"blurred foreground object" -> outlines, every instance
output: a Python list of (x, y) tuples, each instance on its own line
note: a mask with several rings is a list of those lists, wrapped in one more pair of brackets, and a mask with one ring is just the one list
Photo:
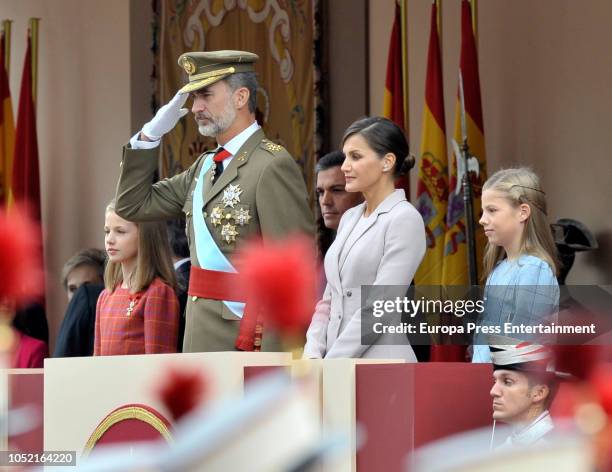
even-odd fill
[(556, 472), (589, 472), (594, 470), (592, 452), (587, 439), (576, 434), (554, 434), (548, 443), (541, 443), (509, 449), (501, 448), (489, 450), (491, 430), (487, 428), (448, 437), (430, 444), (420, 449), (412, 456), (409, 468), (410, 472), (424, 472), (495, 471), (504, 472), (554, 470)]
[[(248, 301), (257, 307), (257, 325), (269, 324), (287, 345), (298, 338), (302, 338), (310, 322), (314, 308), (316, 289), (316, 254), (312, 241), (304, 237), (295, 236), (285, 240), (269, 242), (254, 241), (245, 246), (240, 255), (238, 270), (242, 281), (241, 286), (246, 292)], [(303, 339), (296, 344), (303, 345)], [(261, 332), (260, 326), (255, 332)]]
[[(234, 395), (197, 409), (183, 417), (172, 431), (173, 440), (170, 444), (160, 441), (150, 444), (120, 446), (96, 449), (87, 459), (79, 463), (79, 470), (85, 471), (112, 472), (144, 470), (177, 471), (199, 470), (224, 472), (238, 470), (247, 470), (251, 472), (286, 471), (308, 471), (317, 461), (318, 457), (345, 447), (341, 438), (321, 439), (319, 420), (313, 409), (313, 402), (308, 398), (307, 391), (299, 382), (293, 383), (287, 375), (272, 374), (256, 378), (244, 394)], [(64, 467), (56, 470), (73, 471), (73, 467)]]
[(167, 407), (175, 421), (178, 421), (201, 405), (205, 398), (208, 388), (208, 381), (201, 372), (194, 369), (190, 369), (174, 367), (168, 371), (166, 377), (158, 389), (157, 394), (163, 404)]
[(42, 294), (43, 278), (42, 261), (40, 261), (40, 242), (38, 238), (38, 226), (27, 217), (17, 206), (8, 211), (0, 211), (0, 303), (11, 304), (17, 304), (29, 301)]

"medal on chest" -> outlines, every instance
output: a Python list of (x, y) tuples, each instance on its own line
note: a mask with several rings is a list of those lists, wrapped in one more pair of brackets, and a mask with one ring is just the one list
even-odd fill
[(209, 220), (212, 226), (218, 229), (222, 240), (227, 244), (234, 243), (239, 235), (238, 226), (245, 226), (249, 224), (251, 217), (249, 209), (236, 206), (241, 203), (240, 197), (243, 192), (239, 185), (229, 184), (223, 191), (221, 200), (212, 210), (209, 216)]

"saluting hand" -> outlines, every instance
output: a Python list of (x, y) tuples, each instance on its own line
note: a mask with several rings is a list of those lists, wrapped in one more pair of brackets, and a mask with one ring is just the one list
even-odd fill
[(140, 134), (140, 139), (148, 141), (157, 141), (165, 134), (174, 128), (179, 120), (188, 113), (188, 109), (183, 107), (188, 97), (189, 93), (177, 93), (168, 103), (159, 109), (153, 119), (144, 125)]

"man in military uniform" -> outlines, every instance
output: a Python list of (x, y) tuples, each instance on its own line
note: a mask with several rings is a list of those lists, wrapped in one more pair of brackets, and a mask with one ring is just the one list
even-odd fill
[(489, 347), (492, 359), (494, 384), (490, 392), (493, 402), (493, 419), (511, 425), (513, 429), (512, 433), (501, 447), (524, 446), (546, 442), (548, 436), (555, 428), (548, 410), (555, 396), (561, 379), (568, 378), (568, 374), (556, 370), (551, 350), (545, 346), (502, 336), (490, 335), (489, 340), (493, 343)]
[[(232, 259), (240, 245), (250, 237), (260, 235), (264, 238), (279, 238), (294, 232), (313, 234), (313, 217), (309, 207), (306, 188), (299, 167), (286, 149), (268, 140), (255, 119), (257, 81), (253, 67), (258, 55), (242, 51), (188, 52), (180, 56), (178, 63), (188, 73), (189, 81), (123, 149), (122, 169), (116, 195), (116, 213), (132, 222), (174, 218), (184, 213), (192, 263), (183, 352), (239, 350), (279, 350), (274, 337), (261, 333), (260, 314), (242, 298)], [(192, 109), (201, 134), (215, 138), (219, 147), (203, 154), (185, 172), (151, 185), (157, 165), (157, 148), (163, 135), (171, 130), (188, 111), (182, 107), (190, 94), (193, 98)]]

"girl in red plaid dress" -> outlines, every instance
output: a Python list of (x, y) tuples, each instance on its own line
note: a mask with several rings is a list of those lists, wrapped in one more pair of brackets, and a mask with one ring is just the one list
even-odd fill
[(95, 330), (94, 355), (120, 355), (176, 352), (179, 321), (179, 305), (175, 292), (175, 277), (165, 223), (159, 222), (133, 223), (123, 219), (115, 213), (113, 202), (106, 208), (105, 225), (105, 248), (108, 255), (108, 260), (104, 275), (105, 289), (100, 295), (97, 304)]

